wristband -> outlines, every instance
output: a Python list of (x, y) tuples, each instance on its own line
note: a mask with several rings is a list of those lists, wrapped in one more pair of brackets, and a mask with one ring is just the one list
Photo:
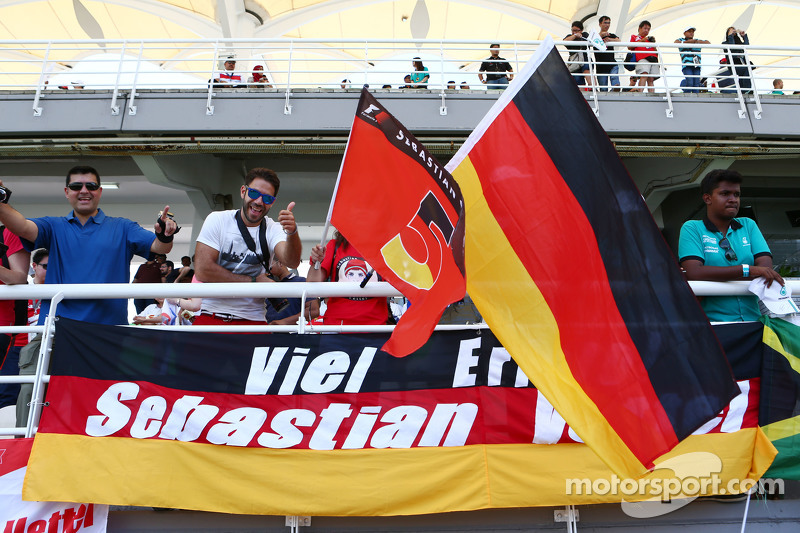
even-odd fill
[(742, 264), (742, 277), (744, 278), (748, 278), (749, 276), (749, 274), (750, 266), (746, 264)]
[(285, 235), (289, 236), (294, 235), (298, 232), (297, 225), (295, 229), (293, 232), (289, 233), (284, 230)]
[(163, 232), (161, 233), (155, 233), (156, 237), (160, 242), (165, 243), (172, 243), (174, 239), (174, 234), (169, 236), (164, 235)]

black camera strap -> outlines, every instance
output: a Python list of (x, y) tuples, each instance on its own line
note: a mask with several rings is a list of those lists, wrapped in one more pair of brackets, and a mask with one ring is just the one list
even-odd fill
[[(255, 241), (242, 220), (241, 214), (241, 210), (236, 210), (235, 217), (238, 228), (248, 249), (254, 253), (268, 274), (270, 272), (269, 263), (269, 250), (266, 237), (266, 221), (262, 219), (259, 228), (259, 238), (262, 254), (258, 254)], [(265, 255), (268, 260), (265, 261)]]

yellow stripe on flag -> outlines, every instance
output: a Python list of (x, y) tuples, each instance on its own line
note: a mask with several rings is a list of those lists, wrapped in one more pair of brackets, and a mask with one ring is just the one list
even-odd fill
[[(644, 474), (646, 470), (608, 423), (592, 400), (588, 398), (573, 376), (561, 347), (558, 325), (549, 307), (497, 222), (486, 200), (475, 168), (468, 157), (451, 173), (460, 185), (465, 200), (466, 220), (470, 221), (466, 234), (465, 255), (467, 290), (489, 324), (505, 324), (504, 328), (493, 328), (494, 333), (511, 354), (531, 354), (535, 352), (536, 357), (520, 358), (515, 355), (514, 360), (544, 393), (562, 416), (574, 427), (582, 428), (581, 438), (586, 442), (605, 443), (602, 448), (597, 447), (594, 451), (605, 458), (614, 471)], [(559, 396), (548, 395), (547, 385), (558, 379)]]
[(796, 372), (800, 373), (800, 358), (796, 357), (785, 350), (777, 334), (769, 327), (765, 325), (763, 331), (763, 343), (767, 345), (777, 352), (784, 356), (790, 364), (792, 368)]
[[(617, 476), (584, 444), (535, 445), (531, 444), (482, 445), (440, 448), (341, 450), (326, 451), (253, 449), (174, 441), (38, 433), (23, 490), (25, 500), (91, 502), (124, 505), (167, 507), (242, 514), (334, 516), (378, 516), (424, 514), (478, 509), (620, 502), (623, 497), (629, 501), (649, 498), (651, 494), (627, 495), (619, 493), (567, 494), (567, 479), (612, 480)], [(715, 453), (721, 460), (721, 489), (731, 479), (758, 479), (766, 470), (777, 452), (757, 428), (748, 428), (736, 432), (691, 436), (655, 463), (671, 459), (670, 466), (684, 472), (692, 472), (693, 452)], [(658, 468), (643, 479), (670, 478), (672, 469)]]

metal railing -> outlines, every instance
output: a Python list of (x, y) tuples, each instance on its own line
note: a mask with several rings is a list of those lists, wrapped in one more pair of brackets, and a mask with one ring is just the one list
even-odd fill
[[(207, 100), (206, 113), (214, 114), (214, 100), (224, 91), (236, 88), (281, 93), (285, 99), (284, 113), (291, 114), (292, 90), (355, 90), (366, 84), (381, 91), (387, 84), (393, 90), (437, 92), (444, 104), (446, 97), (468, 90), (492, 90), (478, 81), (478, 73), (489, 52), (484, 41), (382, 40), (317, 40), (277, 38), (273, 39), (213, 40), (85, 40), (63, 41), (0, 41), (0, 90), (33, 91), (33, 115), (42, 114), (41, 100), (52, 92), (90, 90), (108, 92), (110, 114), (120, 114), (119, 99), (125, 94), (129, 115), (137, 112), (138, 91), (147, 89), (204, 91)], [(734, 46), (733, 56), (729, 45), (689, 45), (700, 50), (701, 74), (683, 75), (680, 50), (688, 45), (673, 43), (651, 43), (657, 54), (660, 75), (654, 90), (667, 101), (667, 117), (672, 115), (672, 93), (684, 91), (680, 81), (685, 79), (706, 81), (701, 91), (734, 95), (740, 101), (740, 116), (746, 117), (746, 97), (758, 107), (754, 118), (761, 117), (760, 93), (771, 93), (773, 78), (784, 79), (784, 95), (800, 88), (800, 47)], [(620, 89), (630, 88), (630, 80), (636, 73), (625, 70), (622, 60), (628, 49), (628, 42), (614, 43), (615, 62), (596, 62), (595, 51), (588, 42), (559, 42), (557, 48), (569, 63), (566, 46), (583, 52), (579, 72), (575, 73), (576, 81), (584, 82), (595, 111), (599, 112), (598, 95), (609, 90), (612, 79), (619, 78)], [(507, 41), (501, 43), (501, 54), (518, 74), (542, 41)], [(428, 67), (429, 81), (411, 89), (403, 77), (413, 72), (410, 60), (419, 56)], [(237, 61), (235, 72), (241, 76), (241, 81), (232, 83), (215, 82), (223, 68), (224, 59), (233, 54)], [(256, 64), (264, 67), (266, 83), (248, 82)], [(720, 65), (722, 58), (730, 59), (745, 57), (742, 65)], [(607, 76), (601, 72), (617, 66), (618, 71)]]
[[(2, 286), (3, 299), (42, 299), (51, 301), (51, 307), (43, 326), (12, 326), (0, 327), (0, 334), (23, 333), (43, 333), (35, 374), (19, 376), (0, 376), (0, 383), (33, 383), (33, 392), (30, 412), (25, 428), (0, 427), (0, 436), (33, 436), (36, 431), (44, 397), (44, 384), (49, 382), (48, 368), (59, 302), (65, 299), (161, 298), (226, 297), (281, 297), (300, 298), (302, 310), (308, 297), (352, 296), (381, 297), (401, 296), (399, 292), (386, 282), (369, 283), (363, 289), (359, 283), (310, 283), (261, 283), (257, 285), (236, 283), (174, 284), (144, 284), (16, 285)], [(232, 325), (220, 326), (183, 326), (141, 325), (129, 327), (182, 330), (196, 332), (276, 332), (304, 334), (355, 332), (391, 332), (395, 325), (310, 325), (302, 315), (297, 325), (251, 326)], [(691, 288), (697, 296), (728, 296), (749, 294), (747, 281), (716, 282), (689, 281)], [(467, 325), (437, 325), (436, 331), (474, 329), (487, 329), (485, 324)], [(786, 283), (795, 294), (800, 294), (800, 279), (787, 279)]]

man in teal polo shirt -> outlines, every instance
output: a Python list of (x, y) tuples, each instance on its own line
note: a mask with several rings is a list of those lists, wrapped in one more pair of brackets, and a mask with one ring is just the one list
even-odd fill
[[(0, 222), (21, 238), (26, 249), (47, 248), (50, 254), (46, 283), (128, 283), (130, 274), (130, 262), (134, 254), (147, 258), (150, 252), (166, 254), (171, 250), (176, 223), (167, 216), (168, 205), (155, 225), (155, 234), (129, 219), (108, 216), (98, 207), (103, 190), (98, 172), (92, 167), (76, 166), (67, 173), (65, 195), (73, 210), (65, 217), (45, 217), (28, 219), (6, 203), (0, 203)], [(73, 319), (105, 324), (127, 324), (127, 299), (102, 299), (78, 300), (70, 299), (58, 304), (58, 315)], [(49, 301), (41, 303), (40, 325), (49, 311)]]
[[(763, 277), (769, 287), (775, 280), (783, 286), (784, 281), (773, 268), (773, 259), (766, 241), (754, 221), (745, 217), (735, 218), (739, 211), (742, 178), (741, 174), (731, 170), (720, 169), (707, 173), (701, 184), (702, 198), (706, 206), (706, 215), (703, 220), (689, 220), (682, 226), (679, 242), (679, 260), (689, 280), (721, 281), (751, 279)], [(753, 296), (724, 296), (720, 297), (702, 297), (701, 304), (710, 321), (718, 322), (758, 320), (761, 315), (757, 298)]]

